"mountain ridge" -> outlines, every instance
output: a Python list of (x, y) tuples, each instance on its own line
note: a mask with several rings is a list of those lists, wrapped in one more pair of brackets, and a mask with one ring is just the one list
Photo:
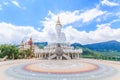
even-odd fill
[[(73, 46), (75, 48), (87, 48), (91, 50), (101, 52), (105, 52), (116, 51), (120, 52), (120, 42), (119, 42), (115, 40), (112, 40), (104, 42), (89, 44), (83, 45), (79, 43), (72, 43), (71, 46)], [(40, 48), (44, 48), (43, 47), (48, 45), (48, 42), (35, 42), (34, 44), (40, 47)]]
[(109, 41), (97, 43), (90, 44), (84, 45), (85, 47), (95, 51), (104, 52), (116, 51), (120, 52), (120, 42), (119, 42), (115, 40), (110, 40), (112, 41)]

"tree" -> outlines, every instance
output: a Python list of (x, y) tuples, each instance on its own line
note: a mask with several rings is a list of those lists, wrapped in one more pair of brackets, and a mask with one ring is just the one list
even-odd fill
[(7, 44), (2, 44), (4, 45), (0, 45), (1, 55), (0, 53), (0, 58), (2, 58), (7, 55), (8, 57), (8, 59), (18, 59), (20, 54), (19, 53), (18, 47), (17, 49), (15, 45)]
[(23, 58), (25, 58), (29, 59), (34, 57), (34, 54), (32, 50), (28, 49), (24, 50), (19, 52), (21, 53)]

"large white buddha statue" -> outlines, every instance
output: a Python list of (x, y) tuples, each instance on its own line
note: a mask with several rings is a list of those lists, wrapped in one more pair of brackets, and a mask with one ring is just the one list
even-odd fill
[(62, 32), (61, 31), (62, 27), (59, 16), (58, 17), (58, 18), (56, 26), (56, 39), (57, 37), (56, 42), (58, 43), (62, 43), (66, 41), (66, 38), (64, 33)]

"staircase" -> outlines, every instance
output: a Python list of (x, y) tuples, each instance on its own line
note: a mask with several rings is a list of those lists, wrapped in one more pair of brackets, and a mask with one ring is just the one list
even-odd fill
[(58, 55), (55, 54), (53, 55), (49, 57), (48, 56), (48, 60), (50, 60), (56, 57)]
[(62, 56), (68, 60), (72, 58), (71, 57), (64, 54)]

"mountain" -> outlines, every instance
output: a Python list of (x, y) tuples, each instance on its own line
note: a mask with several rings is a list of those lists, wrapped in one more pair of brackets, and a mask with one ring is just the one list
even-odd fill
[[(91, 44), (83, 45), (79, 43), (74, 43), (70, 45), (72, 46), (76, 49), (77, 49), (81, 48), (83, 51), (82, 56), (83, 58), (87, 58), (102, 59), (111, 59), (111, 57), (112, 55), (112, 60), (114, 60), (115, 59), (116, 61), (116, 55), (119, 55), (120, 53), (120, 42), (113, 40), (111, 41), (110, 41), (98, 43)], [(48, 42), (35, 42), (34, 44), (38, 46), (39, 48), (43, 49), (45, 45), (46, 47), (48, 44)], [(110, 58), (108, 58), (109, 56)]]
[[(89, 50), (101, 52), (112, 52), (113, 51), (120, 52), (120, 42), (113, 40), (111, 41), (110, 41), (98, 43), (91, 44), (83, 45), (79, 43), (74, 43), (70, 45), (73, 46), (75, 48), (89, 49)], [(44, 48), (43, 47), (48, 45), (48, 42), (35, 42), (34, 44), (40, 47), (40, 48)]]
[(120, 52), (120, 42), (114, 40), (105, 42), (90, 44), (84, 45), (84, 47), (88, 48), (95, 51), (103, 52), (107, 52), (116, 51)]
[(43, 47), (48, 45), (48, 42), (35, 42), (34, 44), (38, 46), (39, 48), (43, 48)]
[(75, 48), (84, 48), (84, 46), (79, 43), (74, 43), (70, 45), (73, 46)]

